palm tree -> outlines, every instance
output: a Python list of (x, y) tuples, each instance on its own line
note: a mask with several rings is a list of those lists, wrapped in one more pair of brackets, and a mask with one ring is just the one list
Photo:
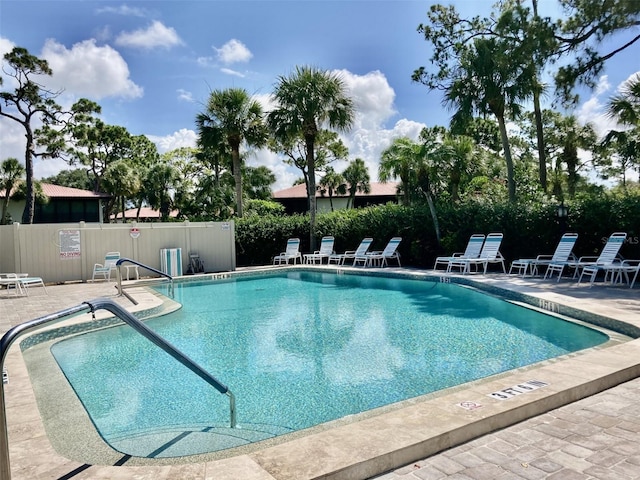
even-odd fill
[(370, 177), (368, 170), (363, 160), (359, 158), (355, 158), (347, 167), (342, 174), (348, 186), (349, 197), (347, 203), (347, 209), (354, 205), (356, 193), (359, 192), (367, 194), (371, 192)]
[(334, 211), (333, 203), (332, 200), (334, 193), (342, 195), (346, 194), (346, 185), (345, 180), (342, 174), (338, 173), (331, 167), (327, 167), (325, 174), (319, 183), (319, 188), (323, 191), (327, 191), (329, 198), (331, 211)]
[(214, 131), (207, 134), (204, 138), (224, 138), (231, 149), (233, 174), (235, 182), (236, 200), (236, 215), (241, 218), (243, 214), (242, 170), (241, 165), (240, 146), (244, 141), (247, 145), (259, 148), (266, 144), (267, 134), (263, 120), (263, 110), (261, 104), (250, 97), (246, 90), (238, 88), (229, 88), (224, 90), (214, 90), (210, 95), (206, 111), (197, 115), (196, 120), (197, 127), (201, 133), (201, 140), (203, 140), (202, 133), (209, 129)]
[(308, 192), (310, 216), (310, 249), (315, 250), (316, 199), (315, 160), (315, 145), (318, 134), (325, 126), (342, 131), (348, 130), (353, 122), (354, 116), (353, 101), (347, 96), (345, 84), (338, 75), (311, 66), (298, 66), (289, 77), (280, 76), (273, 95), (277, 106), (268, 116), (268, 124), (275, 137), (284, 143), (296, 138), (304, 138), (308, 176)]
[(417, 175), (424, 162), (424, 157), (421, 145), (413, 141), (407, 137), (395, 138), (391, 145), (382, 152), (378, 175), (380, 181), (384, 183), (394, 178), (399, 178), (401, 182), (401, 187), (403, 194), (403, 204), (408, 206), (411, 202), (411, 196), (417, 186)]
[(166, 222), (169, 218), (170, 213), (174, 206), (174, 195), (179, 185), (181, 174), (174, 166), (167, 162), (159, 162), (148, 170), (147, 175), (143, 182), (148, 202), (151, 207), (160, 211), (161, 217), (161, 221)]
[(510, 113), (517, 114), (520, 109), (518, 102), (530, 96), (535, 78), (535, 69), (532, 64), (521, 65), (513, 61), (509, 53), (513, 50), (508, 41), (492, 38), (490, 39), (475, 39), (473, 46), (461, 56), (455, 77), (445, 89), (445, 103), (457, 109), (452, 119), (452, 131), (456, 132), (464, 129), (476, 111), (482, 114), (490, 113), (494, 115), (498, 122), (507, 169), (509, 200), (513, 202), (516, 196), (513, 159), (506, 127), (506, 115)]
[(475, 150), (475, 143), (470, 137), (462, 135), (447, 135), (440, 146), (436, 151), (434, 155), (438, 170), (444, 170), (448, 175), (448, 181), (450, 188), (451, 200), (456, 203), (460, 197), (459, 195), (460, 185), (464, 176), (469, 172), (472, 166), (472, 157)]
[(4, 190), (4, 195), (0, 219), (0, 226), (8, 223), (8, 206), (12, 191), (17, 182), (22, 178), (26, 171), (25, 169), (16, 158), (8, 158), (0, 164), (0, 190)]

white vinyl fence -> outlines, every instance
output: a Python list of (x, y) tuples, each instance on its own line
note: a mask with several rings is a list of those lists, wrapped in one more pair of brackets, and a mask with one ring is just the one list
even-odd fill
[[(105, 224), (99, 223), (38, 224), (30, 225), (14, 224), (0, 227), (0, 273), (27, 273), (31, 276), (42, 277), (45, 283), (58, 283), (91, 280), (94, 263), (103, 263), (106, 252), (119, 251), (121, 257), (129, 258), (159, 270), (161, 266), (161, 249), (181, 249), (183, 273), (187, 272), (190, 253), (198, 253), (206, 272), (234, 271), (236, 267), (234, 222), (204, 222), (192, 223), (187, 221), (180, 223)], [(149, 271), (139, 268), (140, 276), (156, 276)]]

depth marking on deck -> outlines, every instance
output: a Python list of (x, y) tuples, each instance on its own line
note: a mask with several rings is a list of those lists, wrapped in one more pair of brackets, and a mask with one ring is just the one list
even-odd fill
[(482, 407), (483, 406), (479, 403), (472, 401), (464, 401), (457, 404), (457, 405), (467, 410), (474, 410)]
[(545, 386), (549, 385), (548, 383), (536, 380), (531, 380), (526, 382), (524, 382), (489, 394), (487, 395), (491, 397), (500, 400), (506, 400), (518, 395), (532, 391)]

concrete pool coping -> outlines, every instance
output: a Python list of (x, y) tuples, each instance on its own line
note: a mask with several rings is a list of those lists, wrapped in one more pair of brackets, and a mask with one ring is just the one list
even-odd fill
[[(177, 478), (256, 479), (367, 478), (422, 458), (475, 437), (542, 413), (639, 376), (640, 364), (633, 358), (639, 358), (640, 340), (633, 340), (627, 343), (568, 356), (559, 360), (513, 371), (450, 390), (443, 394), (349, 424), (341, 425), (284, 443), (229, 458), (189, 464), (149, 466), (90, 466), (67, 458), (55, 452), (45, 434), (25, 366), (18, 349), (13, 346), (8, 359), (10, 382), (5, 387), (9, 425), (12, 478), (48, 478), (73, 474), (75, 478)], [(583, 310), (639, 328), (640, 303), (636, 291), (619, 288), (578, 286), (573, 282), (554, 283), (503, 275), (466, 276), (487, 286), (539, 298), (550, 310), (562, 306)], [(546, 382), (546, 386), (502, 401), (487, 395), (531, 380)], [(419, 275), (433, 275), (432, 271), (424, 272), (402, 269), (384, 269), (385, 274), (401, 272)], [(462, 401), (476, 408), (470, 410), (460, 407)], [(450, 279), (462, 277), (436, 274)], [(62, 289), (73, 286), (53, 286)], [(380, 270), (368, 269), (372, 274)], [(76, 287), (84, 290), (85, 284)]]

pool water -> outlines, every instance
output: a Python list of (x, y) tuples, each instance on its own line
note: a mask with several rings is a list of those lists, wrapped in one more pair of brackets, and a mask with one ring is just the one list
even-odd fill
[(175, 285), (175, 298), (184, 308), (145, 323), (229, 387), (236, 397), (239, 429), (229, 429), (229, 400), (128, 326), (120, 326), (80, 335), (54, 344), (51, 351), (105, 441), (124, 454), (146, 457), (173, 457), (221, 450), (305, 428), (607, 342), (607, 335), (458, 285), (416, 280), (309, 272), (294, 272), (205, 283), (187, 283)]

